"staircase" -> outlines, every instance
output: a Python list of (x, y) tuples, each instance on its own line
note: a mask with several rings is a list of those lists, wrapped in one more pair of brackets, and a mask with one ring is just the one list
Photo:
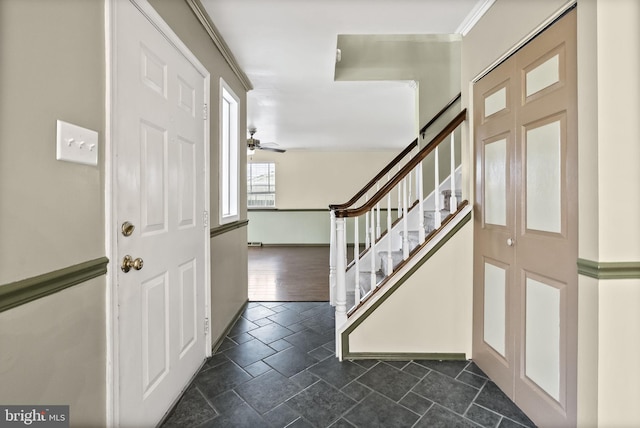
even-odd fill
[[(425, 249), (444, 236), (443, 231), (448, 224), (457, 222), (471, 210), (460, 191), (461, 168), (455, 164), (457, 130), (466, 118), (466, 109), (460, 113), (419, 151), (417, 138), (347, 203), (331, 206), (330, 302), (336, 309), (336, 333), (340, 331), (350, 318), (359, 316), (360, 309), (379, 293), (384, 293), (403, 275), (408, 274), (406, 267), (416, 263), (417, 258), (424, 256)], [(428, 125), (432, 124), (454, 103), (454, 98)], [(449, 154), (446, 167), (440, 168), (442, 154)], [(336, 345), (337, 356), (341, 358), (340, 341), (337, 336)], [(354, 254), (348, 258), (348, 248), (352, 245)], [(430, 193), (425, 196), (425, 188), (428, 184)], [(432, 180), (432, 184), (425, 179), (426, 173)], [(424, 135), (427, 126), (420, 131)]]
[[(392, 229), (392, 233), (397, 233), (400, 244), (396, 245), (394, 250), (379, 251), (378, 255), (378, 259), (375, 264), (380, 268), (374, 271), (375, 277), (375, 281), (373, 285), (371, 279), (371, 270), (361, 269), (359, 275), (359, 289), (360, 301), (356, 302), (355, 295), (355, 291), (347, 291), (347, 301), (348, 315), (357, 309), (357, 305), (365, 302), (371, 292), (377, 290), (382, 283), (388, 278), (387, 272), (395, 272), (398, 268), (405, 260), (402, 245), (404, 241), (404, 232), (397, 227)], [(428, 209), (424, 211), (424, 225), (425, 237), (427, 241), (436, 230), (436, 213), (434, 209)], [(407, 236), (410, 258), (421, 245), (419, 230), (408, 230)], [(440, 210), (440, 218), (446, 220), (449, 215), (451, 215), (450, 208), (448, 207)], [(352, 262), (347, 269), (347, 278), (352, 278), (354, 274), (354, 265)], [(369, 258), (369, 252), (360, 255), (361, 260)], [(456, 193), (457, 200), (461, 200), (461, 192), (459, 189)], [(450, 194), (450, 190), (444, 190), (442, 193), (444, 198), (447, 198), (446, 194)]]
[[(419, 204), (414, 204), (406, 216), (407, 224), (406, 241), (402, 216), (392, 224), (390, 235), (386, 233), (374, 242), (378, 250), (368, 247), (347, 264), (345, 275), (347, 287), (347, 316), (351, 314), (370, 297), (370, 293), (374, 292), (396, 272), (401, 265), (412, 258), (419, 248), (435, 237), (436, 233), (446, 222), (454, 220), (453, 216), (463, 212), (463, 208), (467, 205), (465, 200), (455, 206), (453, 212), (448, 204), (437, 212), (434, 208), (434, 192), (423, 201), (423, 216), (422, 220), (424, 235), (420, 235), (419, 224), (415, 217), (419, 215)], [(442, 201), (450, 198), (450, 188), (440, 191), (440, 207), (445, 205)], [(449, 186), (451, 182), (448, 178), (440, 184), (441, 188)], [(459, 188), (454, 194), (457, 201), (462, 201)], [(405, 256), (405, 244), (408, 249), (408, 257)], [(460, 177), (460, 167), (455, 173)], [(375, 258), (372, 263), (371, 258), (375, 251)], [(357, 293), (355, 289), (355, 283), (359, 285)]]

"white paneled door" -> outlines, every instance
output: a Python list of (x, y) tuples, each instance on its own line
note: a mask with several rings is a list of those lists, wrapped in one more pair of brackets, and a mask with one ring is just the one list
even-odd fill
[(575, 426), (577, 386), (577, 202), (576, 13), (573, 9), (474, 85), (474, 106), (476, 177), (476, 204), (474, 252), (474, 330), (473, 359), (539, 426)]
[(112, 2), (113, 36), (113, 137), (114, 151), (116, 252), (118, 259), (111, 262), (117, 271), (118, 320), (117, 363), (118, 389), (115, 393), (117, 400), (118, 423), (122, 426), (153, 426), (159, 422), (201, 365), (206, 355), (205, 311), (207, 274), (207, 237), (206, 192), (205, 97), (208, 92), (208, 77), (201, 66), (185, 56), (183, 47), (167, 34), (168, 29), (145, 1), (119, 0)]

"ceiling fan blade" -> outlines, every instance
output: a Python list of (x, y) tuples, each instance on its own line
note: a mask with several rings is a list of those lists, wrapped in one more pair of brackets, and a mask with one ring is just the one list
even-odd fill
[(273, 152), (280, 153), (284, 153), (287, 151), (283, 149), (274, 148), (272, 147), (258, 146), (257, 148), (261, 150), (271, 151)]

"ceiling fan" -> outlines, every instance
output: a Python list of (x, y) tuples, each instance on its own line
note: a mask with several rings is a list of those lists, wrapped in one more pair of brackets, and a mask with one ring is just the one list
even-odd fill
[(257, 130), (254, 128), (249, 128), (250, 137), (247, 141), (247, 146), (248, 150), (252, 152), (256, 149), (271, 151), (279, 153), (284, 153), (286, 150), (273, 147), (270, 146), (276, 143), (266, 143), (265, 145), (261, 145), (260, 140), (253, 138), (253, 137)]

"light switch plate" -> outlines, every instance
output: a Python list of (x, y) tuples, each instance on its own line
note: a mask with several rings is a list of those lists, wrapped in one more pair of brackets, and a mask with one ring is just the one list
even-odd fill
[(98, 132), (72, 124), (57, 119), (57, 152), (56, 159), (66, 161), (79, 163), (89, 165), (97, 165), (98, 159)]

